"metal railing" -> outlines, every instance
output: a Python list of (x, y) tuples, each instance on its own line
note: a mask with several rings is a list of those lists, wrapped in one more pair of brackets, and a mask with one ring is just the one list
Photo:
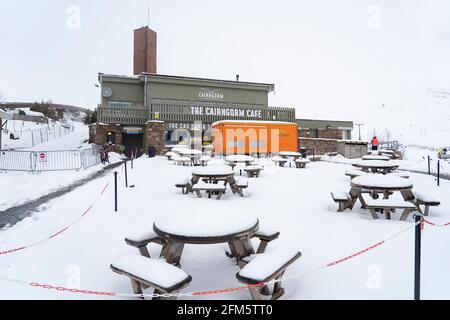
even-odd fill
[(49, 151), (0, 151), (0, 171), (21, 171), (32, 172), (53, 171), (76, 170), (85, 169), (97, 164), (100, 163), (101, 148), (95, 146), (89, 149), (79, 150)]
[(10, 130), (5, 133), (11, 133), (16, 136), (20, 139), (25, 139), (27, 135), (30, 135), (31, 144), (30, 147), (33, 147), (46, 142), (62, 137), (74, 131), (74, 127), (72, 126), (65, 127), (61, 126), (53, 126), (49, 127), (45, 127), (38, 129), (27, 131), (20, 131)]

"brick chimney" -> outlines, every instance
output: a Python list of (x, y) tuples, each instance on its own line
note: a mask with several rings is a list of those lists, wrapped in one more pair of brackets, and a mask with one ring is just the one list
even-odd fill
[(134, 30), (134, 75), (138, 75), (142, 72), (153, 73), (157, 73), (157, 33), (148, 27), (143, 27), (138, 29)]

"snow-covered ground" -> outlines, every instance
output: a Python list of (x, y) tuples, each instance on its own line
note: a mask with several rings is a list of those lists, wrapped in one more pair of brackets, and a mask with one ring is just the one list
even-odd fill
[[(0, 205), (0, 212), (17, 205), (37, 198), (74, 182), (74, 181), (83, 179), (95, 172), (102, 169), (103, 165), (99, 164), (85, 170), (75, 171), (66, 171), (44, 172), (38, 174), (25, 172), (16, 172), (12, 171), (0, 173), (0, 188), (1, 192)], [(74, 150), (92, 148), (87, 142), (88, 136), (88, 127), (81, 123), (73, 122), (74, 132), (70, 133), (65, 136), (50, 141), (31, 148), (25, 148), (20, 150), (39, 151), (66, 150)], [(120, 158), (117, 154), (111, 154), (110, 160), (112, 164)]]
[[(129, 171), (129, 184), (136, 187), (125, 189), (123, 177), (119, 181), (119, 212), (114, 213), (113, 202), (112, 174), (95, 180), (76, 190), (43, 206), (40, 211), (18, 223), (15, 227), (0, 231), (0, 252), (46, 239), (73, 222), (78, 221), (58, 236), (18, 252), (0, 256), (0, 277), (89, 290), (131, 293), (129, 279), (111, 272), (109, 265), (121, 255), (138, 252), (125, 244), (124, 237), (132, 231), (151, 230), (153, 222), (158, 216), (177, 211), (188, 215), (193, 212), (206, 212), (217, 217), (217, 224), (231, 212), (259, 217), (260, 223), (280, 231), (281, 237), (269, 244), (269, 250), (292, 248), (302, 252), (302, 257), (288, 269), (286, 277), (303, 274), (284, 283), (286, 293), (283, 299), (413, 299), (414, 230), (410, 229), (371, 251), (335, 266), (308, 273), (307, 271), (356, 252), (413, 226), (411, 218), (406, 222), (398, 221), (398, 214), (394, 215), (393, 220), (372, 220), (368, 212), (357, 206), (351, 211), (338, 213), (330, 195), (331, 190), (349, 190), (349, 178), (343, 174), (351, 165), (320, 161), (308, 164), (306, 169), (276, 167), (266, 159), (259, 160), (266, 167), (260, 178), (250, 180), (243, 199), (227, 191), (220, 201), (205, 198), (199, 199), (193, 194), (183, 195), (173, 184), (191, 176), (192, 167), (175, 166), (162, 157), (152, 158), (143, 157), (134, 161), (134, 169)], [(235, 277), (238, 268), (224, 253), (225, 245), (186, 245), (181, 262), (183, 270), (193, 277), (192, 283), (182, 292), (202, 291), (240, 286)], [(422, 255), (422, 297), (426, 299), (450, 299), (450, 257), (447, 246), (450, 241), (450, 228), (435, 228), (427, 226), (423, 232)], [(0, 298), (7, 299), (39, 298), (44, 299), (97, 299), (106, 297), (61, 292), (0, 279), (1, 287)], [(441, 206), (432, 208), (429, 219), (438, 223), (450, 221), (449, 181), (442, 181), (438, 188), (433, 177), (421, 174), (410, 174), (415, 187), (425, 188), (441, 199)], [(206, 299), (248, 299), (250, 294), (246, 290), (200, 297)], [(153, 257), (160, 252), (157, 245), (149, 247)], [(93, 208), (83, 218), (79, 218), (93, 202)], [(109, 181), (109, 186), (103, 195), (98, 195)], [(220, 165), (222, 160), (213, 160), (211, 166)]]

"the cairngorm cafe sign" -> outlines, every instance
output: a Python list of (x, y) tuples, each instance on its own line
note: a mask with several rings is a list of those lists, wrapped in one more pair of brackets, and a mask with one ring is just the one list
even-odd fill
[(234, 108), (212, 107), (206, 107), (200, 106), (198, 107), (190, 107), (192, 115), (197, 115), (201, 116), (205, 115), (218, 116), (231, 117), (250, 118), (254, 119), (255, 118), (262, 118), (262, 109), (250, 109)]

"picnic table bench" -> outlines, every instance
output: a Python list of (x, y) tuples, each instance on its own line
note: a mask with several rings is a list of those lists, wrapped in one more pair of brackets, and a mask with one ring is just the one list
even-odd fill
[(260, 173), (263, 169), (263, 167), (258, 165), (249, 165), (244, 168), (245, 173), (246, 172), (248, 177), (251, 178), (255, 177), (259, 177)]
[[(414, 203), (417, 207), (419, 212), (427, 216), (429, 215), (429, 210), (431, 206), (438, 206), (440, 205), (440, 201), (427, 193), (422, 191), (416, 191), (408, 190), (404, 190), (403, 192), (402, 190), (402, 195), (405, 201), (408, 201)], [(424, 206), (424, 210), (422, 211), (421, 207), (419, 206)]]
[[(155, 289), (154, 294), (167, 294), (176, 293), (187, 286), (193, 278), (180, 269), (160, 259), (153, 259), (137, 255), (128, 255), (122, 257), (110, 265), (111, 270), (121, 275), (128, 277), (131, 281), (134, 295), (142, 295), (143, 293), (142, 289), (151, 287)], [(156, 297), (152, 300), (172, 299), (176, 299), (176, 295), (172, 297)]]
[(185, 180), (176, 184), (175, 185), (176, 188), (181, 188), (183, 194), (186, 194), (192, 191), (191, 188), (192, 188), (191, 179), (185, 179)]
[(197, 194), (198, 198), (202, 198), (201, 192), (199, 191), (203, 191), (207, 192), (208, 198), (211, 198), (212, 194), (217, 194), (217, 200), (220, 200), (221, 196), (222, 196), (226, 189), (225, 183), (224, 182), (212, 183), (207, 183), (203, 181), (201, 181), (191, 186), (191, 190)]
[(164, 239), (158, 236), (154, 231), (150, 230), (150, 231), (137, 232), (128, 235), (125, 239), (126, 244), (127, 244), (138, 249), (140, 254), (145, 257), (151, 258), (147, 248), (148, 244), (153, 243), (163, 246), (162, 251), (161, 249), (160, 257), (164, 257), (164, 253), (167, 243)]
[(172, 157), (172, 159), (174, 162), (174, 164), (186, 166), (184, 165), (191, 165), (193, 164), (192, 159), (188, 157), (176, 156), (174, 157)]
[(306, 165), (311, 161), (305, 158), (298, 158), (300, 159), (296, 159), (295, 162), (297, 168), (305, 168), (306, 166)]
[(365, 204), (365, 208), (369, 209), (370, 212), (373, 219), (378, 219), (377, 211), (385, 213), (387, 219), (391, 219), (391, 212), (395, 212), (396, 209), (403, 209), (403, 213), (401, 215), (400, 220), (405, 221), (410, 213), (417, 210), (416, 205), (410, 202), (404, 200), (394, 199), (374, 199), (367, 195), (363, 195), (364, 200)]
[[(301, 253), (297, 251), (273, 251), (264, 253), (252, 255), (243, 259), (247, 262), (245, 265), (236, 275), (236, 277), (241, 283), (249, 285), (256, 285), (269, 282), (275, 280), (275, 282), (271, 296), (271, 300), (279, 299), (285, 292), (282, 286), (282, 278), (287, 268), (297, 260), (301, 255)], [(266, 286), (261, 286), (260, 288), (254, 287), (249, 287), (250, 294), (253, 300), (262, 300), (261, 294), (266, 295), (270, 295), (270, 292)]]
[(280, 167), (284, 167), (284, 166), (288, 161), (288, 159), (283, 158), (279, 156), (275, 156), (271, 159), (276, 165), (277, 163)]

